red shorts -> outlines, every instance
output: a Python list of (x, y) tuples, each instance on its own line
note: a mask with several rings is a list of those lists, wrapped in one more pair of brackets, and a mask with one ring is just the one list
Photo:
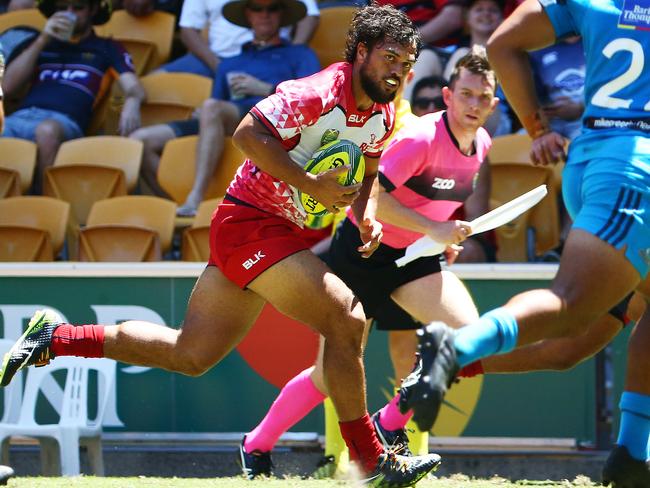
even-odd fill
[(207, 265), (216, 265), (223, 272), (225, 276), (243, 289), (264, 271), (285, 258), (297, 252), (310, 248), (301, 235), (303, 229), (288, 220), (251, 207), (224, 201), (213, 215), (210, 230), (210, 259)]

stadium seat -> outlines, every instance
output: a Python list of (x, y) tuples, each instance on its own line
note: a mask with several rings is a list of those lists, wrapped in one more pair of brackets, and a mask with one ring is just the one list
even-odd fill
[[(80, 258), (87, 260), (101, 260), (116, 259), (121, 256), (121, 260), (151, 260), (170, 250), (173, 236), (176, 204), (169, 200), (157, 197), (137, 195), (117, 197), (96, 202), (93, 206), (88, 217), (87, 225), (80, 233)], [(124, 249), (115, 248), (119, 243)], [(129, 232), (129, 227), (137, 230)], [(95, 243), (102, 247), (92, 247)]]
[[(50, 260), (59, 255), (64, 245), (65, 233), (69, 218), (70, 210), (70, 205), (66, 202), (45, 196), (19, 196), (0, 199), (0, 226), (5, 229), (0, 240), (0, 260), (17, 260), (11, 256), (23, 256), (23, 252), (32, 256), (34, 260)], [(31, 242), (29, 251), (20, 248), (26, 246)], [(51, 246), (51, 251), (48, 251), (48, 240)]]
[[(160, 160), (157, 175), (158, 182), (168, 195), (178, 204), (182, 204), (191, 190), (194, 180), (195, 172), (196, 147), (198, 136), (186, 136), (173, 139), (167, 142), (163, 150)], [(244, 155), (233, 145), (231, 137), (226, 137), (224, 143), (224, 150), (203, 198), (208, 199), (223, 197), (237, 169), (244, 160)]]
[(174, 34), (175, 18), (173, 14), (161, 11), (155, 11), (148, 15), (139, 17), (134, 16), (123, 10), (116, 10), (112, 15), (109, 21), (105, 24), (95, 28), (99, 35), (113, 38), (121, 42), (131, 55), (138, 75), (143, 75), (156, 68), (169, 59)]
[(69, 202), (72, 209), (70, 225), (74, 228), (85, 224), (92, 205), (99, 200), (127, 194), (127, 188), (123, 171), (117, 168), (86, 164), (77, 164), (73, 165), (53, 166), (46, 169), (44, 175), (44, 195), (51, 196)]
[(320, 62), (322, 67), (326, 67), (333, 63), (337, 62), (344, 61), (344, 54), (348, 30), (351, 20), (359, 7), (349, 5), (345, 6), (334, 6), (320, 9), (320, 20), (309, 45), (315, 52)]
[(37, 8), (30, 8), (28, 9), (20, 9), (0, 14), (0, 33), (10, 28), (20, 26), (28, 26), (40, 30), (42, 30), (45, 25), (47, 19), (43, 16)]
[(6, 137), (0, 138), (0, 197), (11, 196), (15, 196), (26, 193), (31, 186), (36, 165), (37, 151), (36, 145), (34, 142), (22, 139)]
[(25, 226), (17, 226), (0, 224), (0, 261), (5, 262), (33, 262), (54, 261), (54, 253), (49, 234), (47, 230), (34, 228)]
[[(23, 370), (19, 370), (16, 374), (10, 384), (3, 388), (3, 414), (0, 423), (14, 423), (18, 421), (22, 402), (23, 382)], [(3, 357), (15, 343), (15, 339), (4, 338), (0, 340), (0, 357)]]
[(120, 169), (124, 172), (127, 189), (130, 193), (134, 191), (138, 181), (143, 151), (143, 143), (137, 140), (119, 136), (95, 136), (69, 140), (60, 145), (53, 166), (76, 165), (96, 165)]
[(20, 176), (17, 171), (0, 167), (0, 198), (3, 198), (13, 196), (17, 196), (21, 194), (20, 187)]
[(162, 257), (159, 238), (157, 232), (151, 229), (122, 225), (97, 225), (86, 227), (79, 232), (79, 260), (90, 262), (139, 262), (160, 261)]
[[(2, 443), (3, 463), (9, 465), (8, 446), (12, 436), (30, 437), (38, 439), (41, 444), (41, 458), (44, 475), (55, 475), (74, 476), (80, 474), (80, 445), (85, 445), (93, 474), (100, 476), (104, 476), (104, 469), (101, 438), (103, 417), (116, 375), (116, 363), (113, 359), (98, 358), (58, 357), (46, 368), (31, 368), (28, 373), (19, 416), (16, 422), (0, 422), (0, 442)], [(40, 423), (38, 407), (46, 398), (60, 419), (55, 423)], [(88, 405), (90, 384), (96, 385), (97, 391), (96, 416), (90, 419)], [(53, 375), (60, 371), (66, 371), (65, 384), (61, 388)], [(90, 371), (97, 372), (97, 381), (89, 382)]]
[(489, 154), (492, 177), (491, 207), (496, 207), (542, 184), (546, 184), (548, 193), (537, 206), (518, 217), (511, 222), (496, 229), (498, 250), (496, 259), (501, 262), (520, 262), (533, 261), (535, 257), (556, 246), (559, 241), (559, 219), (557, 205), (557, 195), (554, 183), (554, 173), (552, 168), (532, 165), (530, 158), (531, 139), (526, 134), (515, 134), (495, 138)]
[(211, 96), (212, 78), (189, 73), (161, 73), (148, 74), (140, 79), (146, 93), (146, 100), (141, 106), (141, 125), (146, 126), (176, 120), (189, 119), (195, 109), (200, 107), (205, 100)]
[(202, 201), (198, 208), (191, 226), (185, 229), (183, 233), (181, 252), (181, 259), (184, 261), (195, 261), (208, 262), (210, 253), (209, 240), (209, 232), (212, 215), (223, 198), (216, 198)]

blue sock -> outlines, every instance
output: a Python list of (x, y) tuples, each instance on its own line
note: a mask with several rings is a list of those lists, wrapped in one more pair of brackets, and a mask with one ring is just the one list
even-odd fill
[(650, 427), (650, 396), (626, 391), (622, 394), (619, 406), (621, 413), (620, 426), (617, 444), (625, 446), (628, 450), (631, 456), (636, 459), (644, 461), (650, 457), (649, 443)]
[(518, 335), (518, 325), (514, 316), (504, 308), (499, 308), (482, 315), (477, 322), (458, 329), (454, 342), (455, 347), (458, 354), (458, 360), (461, 367), (487, 356), (509, 352), (515, 348)]

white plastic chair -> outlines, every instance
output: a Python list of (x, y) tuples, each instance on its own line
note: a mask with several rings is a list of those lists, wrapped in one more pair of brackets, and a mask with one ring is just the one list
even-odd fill
[[(18, 421), (22, 401), (23, 383), (23, 371), (21, 370), (15, 374), (13, 380), (9, 385), (2, 389), (3, 395), (3, 412), (0, 424), (5, 423), (14, 423)], [(12, 347), (15, 341), (12, 339), (0, 339), (0, 360), (3, 358), (5, 353)]]
[[(61, 474), (65, 476), (80, 475), (80, 465), (79, 450), (80, 445), (86, 446), (92, 471), (95, 475), (104, 476), (104, 470), (101, 439), (102, 429), (102, 420), (109, 396), (115, 380), (116, 362), (110, 359), (96, 358), (60, 357), (44, 368), (29, 368), (19, 417), (17, 423), (0, 423), (0, 442), (3, 447), (3, 464), (10, 462), (4, 456), (9, 452), (7, 447), (12, 436), (32, 437), (38, 439), (41, 445), (41, 459), (44, 475)], [(39, 392), (43, 393), (60, 415), (59, 423), (54, 424), (36, 424), (35, 413)], [(90, 370), (96, 370), (98, 374), (97, 383), (97, 414), (95, 419), (88, 419), (88, 379)], [(60, 370), (67, 370), (64, 388), (59, 387), (52, 374)], [(60, 403), (57, 399), (58, 395), (52, 391), (62, 393)]]

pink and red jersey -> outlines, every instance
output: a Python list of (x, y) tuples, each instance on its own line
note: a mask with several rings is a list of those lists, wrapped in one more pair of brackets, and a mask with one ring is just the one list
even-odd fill
[[(358, 145), (366, 157), (380, 157), (384, 143), (392, 131), (394, 124), (394, 109), (392, 104), (373, 104), (368, 110), (358, 111), (352, 90), (352, 66), (348, 63), (337, 63), (309, 77), (283, 82), (276, 88), (276, 93), (261, 101), (251, 110), (251, 114), (267, 128), (283, 145), (295, 163), (304, 167), (313, 154), (323, 143), (323, 136), (350, 140)], [(306, 215), (300, 201), (297, 189), (258, 168), (253, 161), (247, 158), (237, 172), (227, 192), (231, 196), (260, 209), (285, 218), (302, 227)]]
[[(461, 152), (447, 124), (445, 111), (425, 115), (406, 125), (397, 133), (384, 152), (380, 161), (379, 174), (380, 182), (385, 189), (404, 206), (414, 210), (432, 220), (447, 221), (453, 213), (472, 193), (476, 184), (479, 168), (485, 159), (491, 145), (491, 138), (483, 127), (478, 130), (475, 140), (475, 151), (473, 155), (467, 156)], [(384, 235), (381, 242), (395, 248), (405, 248), (423, 235), (382, 221)], [(348, 211), (348, 219), (353, 217)]]

